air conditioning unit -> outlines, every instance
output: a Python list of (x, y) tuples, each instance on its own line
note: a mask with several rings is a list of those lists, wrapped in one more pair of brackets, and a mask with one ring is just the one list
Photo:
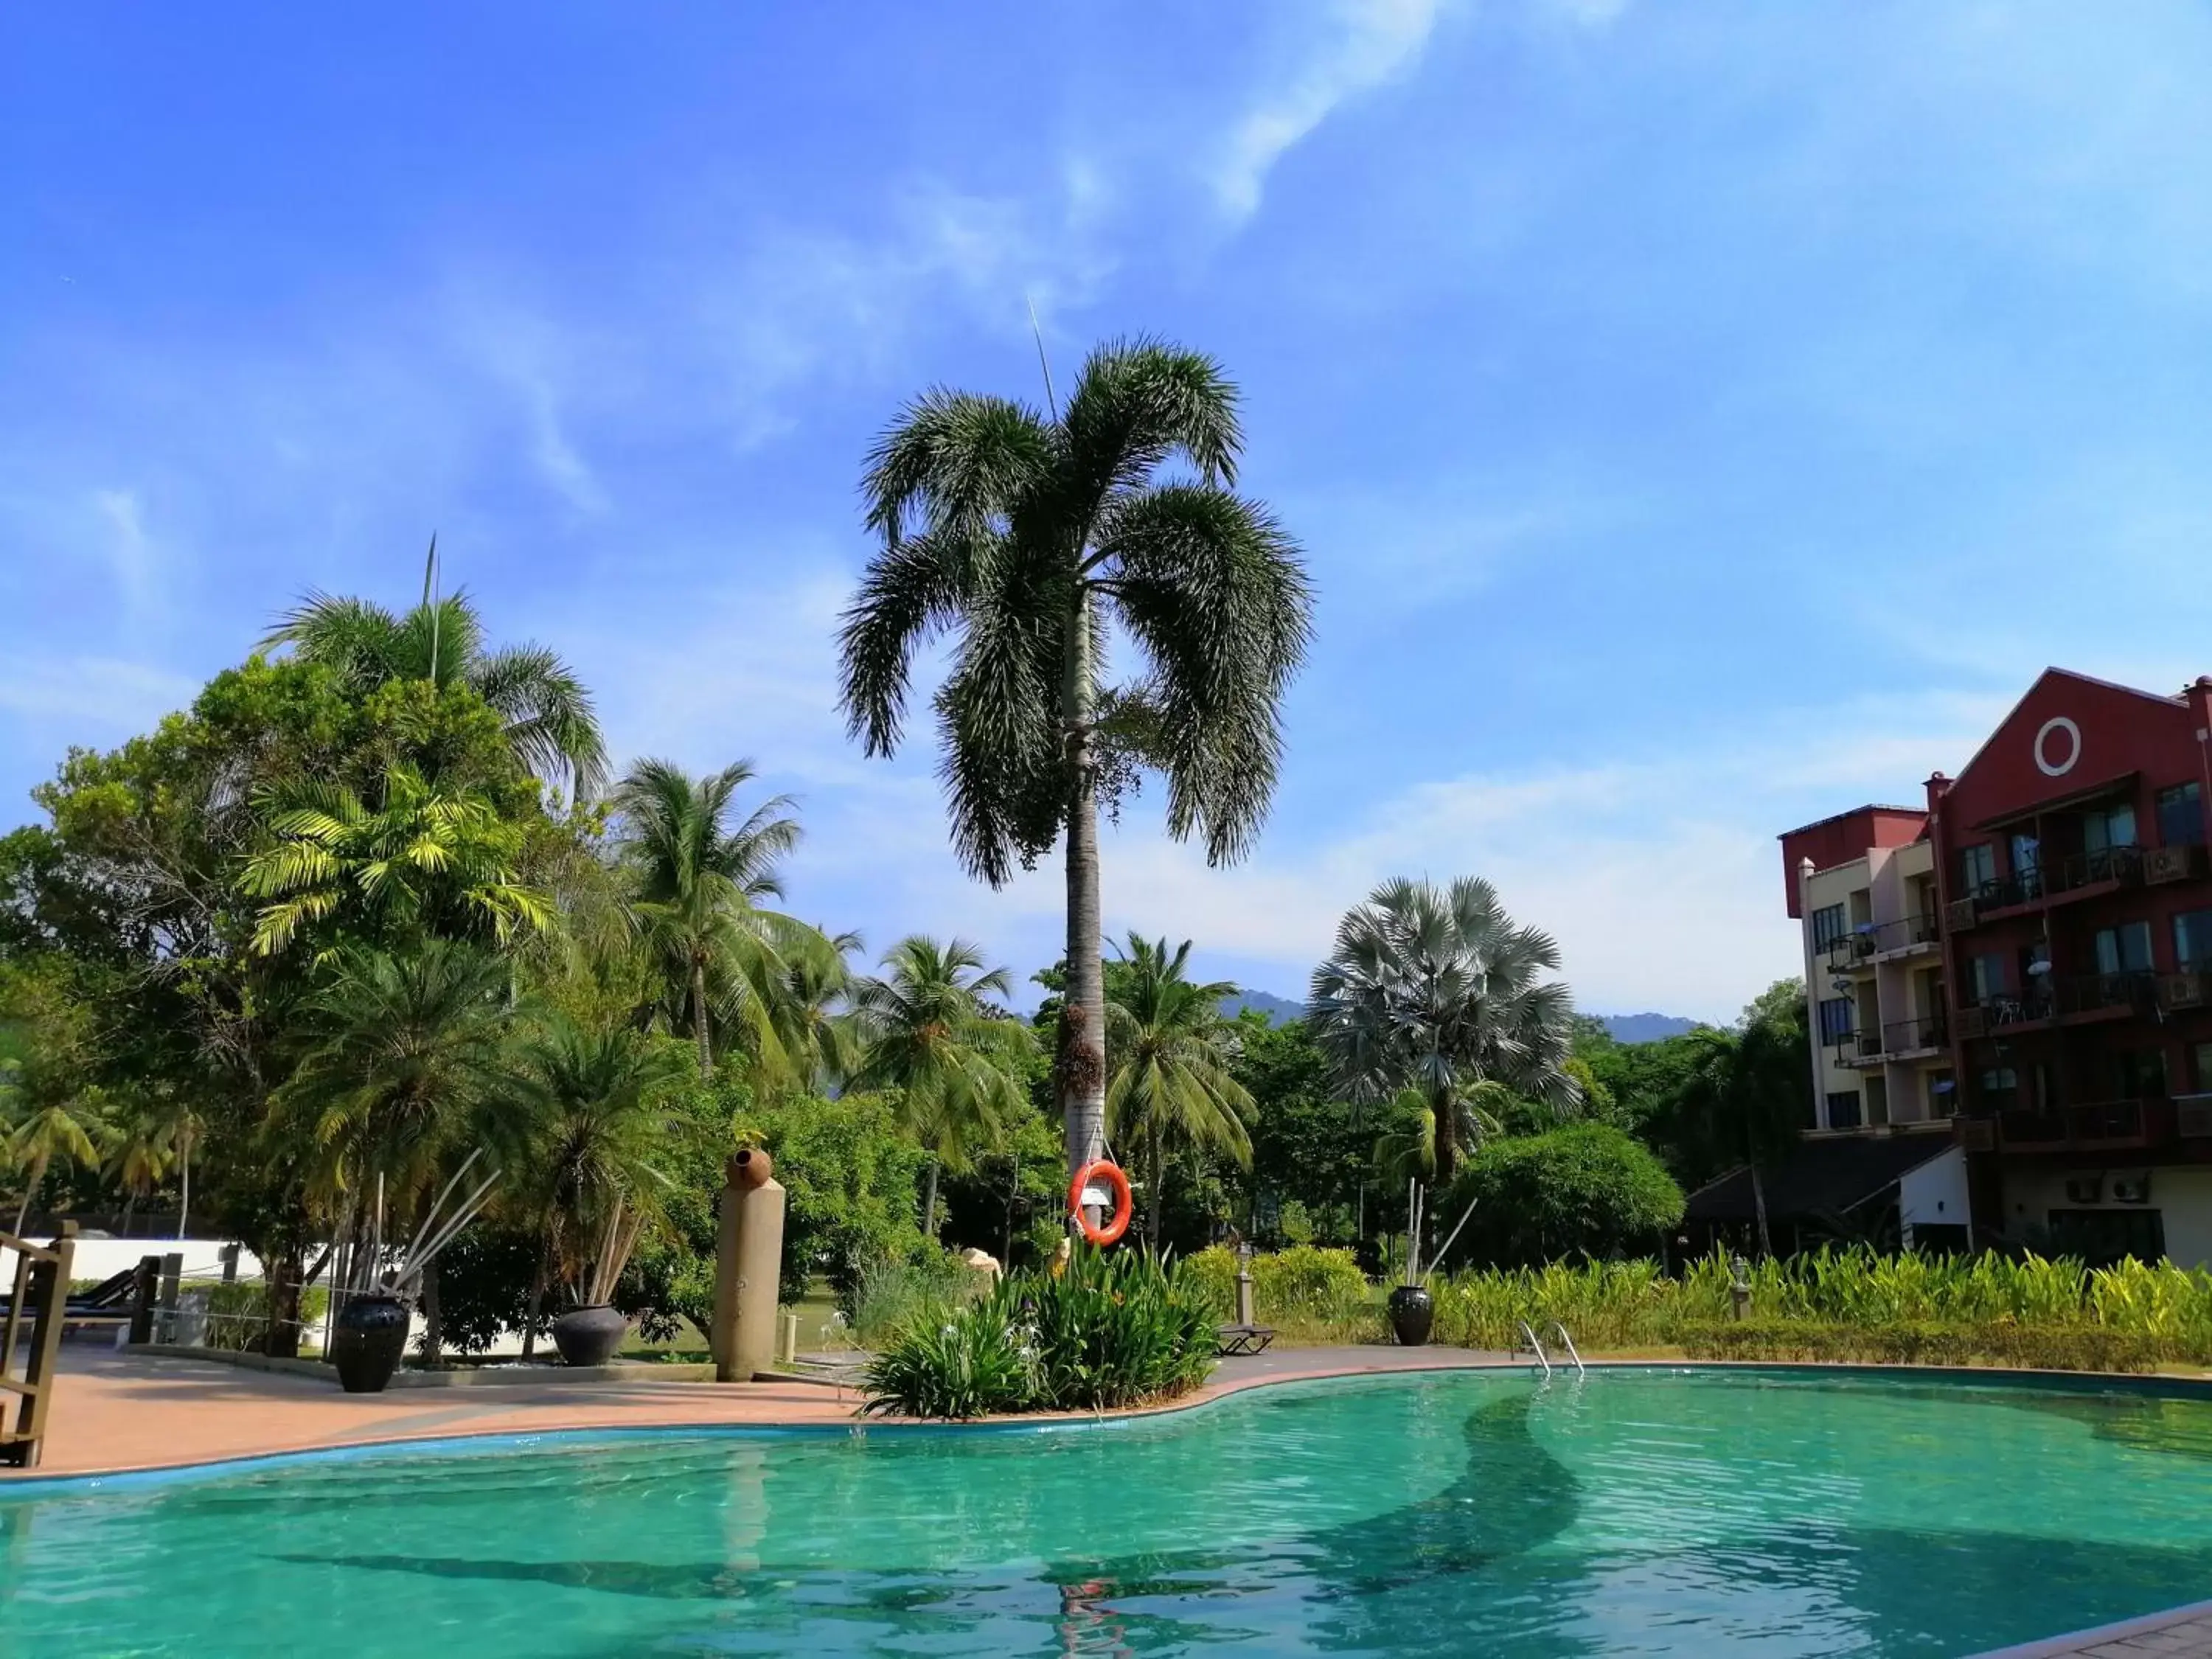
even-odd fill
[(1972, 1006), (1960, 1009), (1957, 1016), (1956, 1029), (1960, 1041), (1971, 1041), (1986, 1036), (1988, 1028), (1988, 1011), (1983, 1006)]
[(2208, 1000), (2208, 975), (2199, 971), (2161, 975), (2158, 981), (2157, 999), (2160, 1006), (2170, 1012), (2206, 1006)]
[(2176, 1101), (2176, 1132), (2179, 1136), (2196, 1139), (2212, 1139), (2212, 1097), (2203, 1097), (2191, 1100)]
[(2150, 1173), (2147, 1170), (2125, 1174), (2114, 1173), (2110, 1179), (2110, 1200), (2116, 1204), (2142, 1205), (2148, 1203), (2150, 1194)]
[(2063, 1182), (2067, 1201), (2072, 1205), (2081, 1206), (2095, 1205), (2101, 1201), (2103, 1188), (2103, 1175), (2100, 1172), (2067, 1176)]
[(1955, 1143), (1964, 1152), (1985, 1153), (1995, 1152), (1996, 1145), (1996, 1122), (1989, 1118), (1969, 1118), (1961, 1116), (1953, 1119)]
[(1978, 918), (1978, 901), (1972, 896), (1951, 902), (1944, 908), (1944, 927), (1952, 931), (1960, 931), (1973, 927)]
[(2142, 869), (2144, 882), (2153, 884), (2189, 880), (2201, 872), (2203, 848), (2183, 845), (2148, 849), (2142, 855)]

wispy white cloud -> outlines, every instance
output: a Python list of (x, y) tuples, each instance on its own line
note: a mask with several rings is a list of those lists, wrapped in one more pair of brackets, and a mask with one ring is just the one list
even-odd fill
[(1436, 26), (1443, 0), (1335, 0), (1318, 35), (1286, 82), (1268, 89), (1247, 108), (1225, 133), (1212, 169), (1212, 184), (1221, 207), (1234, 219), (1248, 218), (1260, 205), (1268, 175), (1281, 157), (1319, 127), (1340, 106), (1407, 71), (1419, 60)]

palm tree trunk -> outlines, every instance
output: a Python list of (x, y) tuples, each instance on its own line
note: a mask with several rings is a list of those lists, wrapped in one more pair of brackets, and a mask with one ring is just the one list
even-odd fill
[(1055, 1065), (1055, 1094), (1061, 1112), (1070, 1176), (1102, 1153), (1104, 1142), (1105, 1061), (1101, 905), (1095, 757), (1092, 747), (1091, 605), (1087, 592), (1080, 599), (1069, 630), (1063, 684), (1064, 750), (1074, 775), (1066, 838), (1066, 980)]
[(1431, 1103), (1435, 1152), (1435, 1184), (1439, 1190), (1449, 1187), (1455, 1173), (1457, 1161), (1456, 1115), (1448, 1091)]
[(712, 1079), (713, 1060), (708, 1006), (708, 994), (704, 963), (695, 959), (692, 965), (690, 990), (701, 1078), (704, 1080)]
[(46, 1176), (49, 1162), (49, 1153), (41, 1152), (34, 1155), (30, 1169), (27, 1184), (15, 1222), (14, 1231), (19, 1237), (22, 1235), (30, 1211)]
[(180, 1139), (180, 1204), (177, 1237), (180, 1241), (185, 1238), (191, 1198), (191, 1138), (188, 1134)]
[(1753, 1156), (1749, 1164), (1760, 1251), (1763, 1256), (1771, 1258), (1773, 1255), (1762, 1175), (1758, 1159)]
[(1150, 1180), (1146, 1233), (1150, 1249), (1156, 1255), (1158, 1249), (1164, 1194), (1164, 1152), (1160, 1135), (1156, 1130), (1150, 1139), (1149, 1156)]
[(125, 1188), (125, 1202), (122, 1214), (120, 1227), (120, 1236), (127, 1239), (131, 1235), (131, 1229), (138, 1193), (136, 1186)]
[(534, 1355), (538, 1326), (542, 1312), (544, 1297), (551, 1275), (553, 1245), (552, 1230), (549, 1223), (534, 1272), (526, 1306), (520, 1358), (526, 1364)]
[(934, 1240), (934, 1223), (937, 1204), (939, 1166), (938, 1159), (933, 1156), (929, 1160), (927, 1170), (922, 1231), (926, 1239)]

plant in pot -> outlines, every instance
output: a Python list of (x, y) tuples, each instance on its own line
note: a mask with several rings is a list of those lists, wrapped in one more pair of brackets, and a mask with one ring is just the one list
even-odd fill
[(384, 1182), (378, 1177), (375, 1204), (364, 1229), (343, 1250), (335, 1282), (339, 1304), (334, 1318), (331, 1357), (346, 1393), (377, 1393), (387, 1387), (403, 1354), (423, 1274), (440, 1254), (481, 1211), (500, 1175), (494, 1168), (462, 1197), (455, 1196), (483, 1154), (481, 1148), (470, 1153), (425, 1212), (414, 1236), (392, 1267), (384, 1267)]
[(1409, 1221), (1405, 1279), (1391, 1291), (1385, 1305), (1394, 1337), (1399, 1346), (1425, 1346), (1432, 1333), (1435, 1308), (1426, 1281), (1435, 1262), (1443, 1259), (1471, 1217), (1475, 1204), (1472, 1200), (1443, 1245), (1426, 1263), (1422, 1260), (1420, 1243), (1426, 1218), (1427, 1190), (1418, 1179), (1409, 1182)]
[(602, 1227), (598, 1249), (578, 1288), (580, 1301), (554, 1321), (550, 1331), (563, 1363), (570, 1366), (598, 1366), (611, 1363), (628, 1333), (629, 1317), (613, 1305), (613, 1297), (647, 1219), (643, 1213), (628, 1208), (619, 1197), (610, 1207)]

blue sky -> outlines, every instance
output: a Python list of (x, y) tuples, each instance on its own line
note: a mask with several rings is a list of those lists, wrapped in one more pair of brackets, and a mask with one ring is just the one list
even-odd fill
[(1196, 937), (1209, 969), (1296, 994), (1342, 908), (1387, 873), (1489, 874), (1517, 915), (1555, 931), (1583, 1006), (1726, 1016), (1796, 961), (1773, 834), (1958, 765), (2038, 669), (2052, 661), (2166, 690), (2211, 667), (2212, 11), (2197, 3), (1777, 6), (1762, 0), (1212, 0), (1205, 5), (441, 6), (131, 8), (89, 1), (17, 15), (0, 82), (0, 813), (15, 821), (67, 744), (112, 744), (180, 703), (310, 586), (406, 599), (431, 531), (501, 635), (556, 644), (595, 684), (615, 748), (708, 766), (746, 755), (802, 800), (811, 839), (791, 870), (793, 908), (885, 945), (906, 930), (969, 933), (1024, 972), (1057, 953), (1057, 873), (994, 894), (963, 880), (946, 852), (929, 750), (870, 763), (846, 743), (832, 706), (830, 628), (866, 552), (854, 495), (860, 455), (902, 399), (932, 381), (1033, 395), (1032, 300), (1063, 374), (1097, 337), (1150, 330), (1221, 356), (1249, 398), (1248, 484), (1304, 540), (1319, 592), (1316, 647), (1288, 706), (1291, 762), (1259, 854), (1224, 873), (1159, 835), (1157, 789), (1108, 840), (1109, 924)]

